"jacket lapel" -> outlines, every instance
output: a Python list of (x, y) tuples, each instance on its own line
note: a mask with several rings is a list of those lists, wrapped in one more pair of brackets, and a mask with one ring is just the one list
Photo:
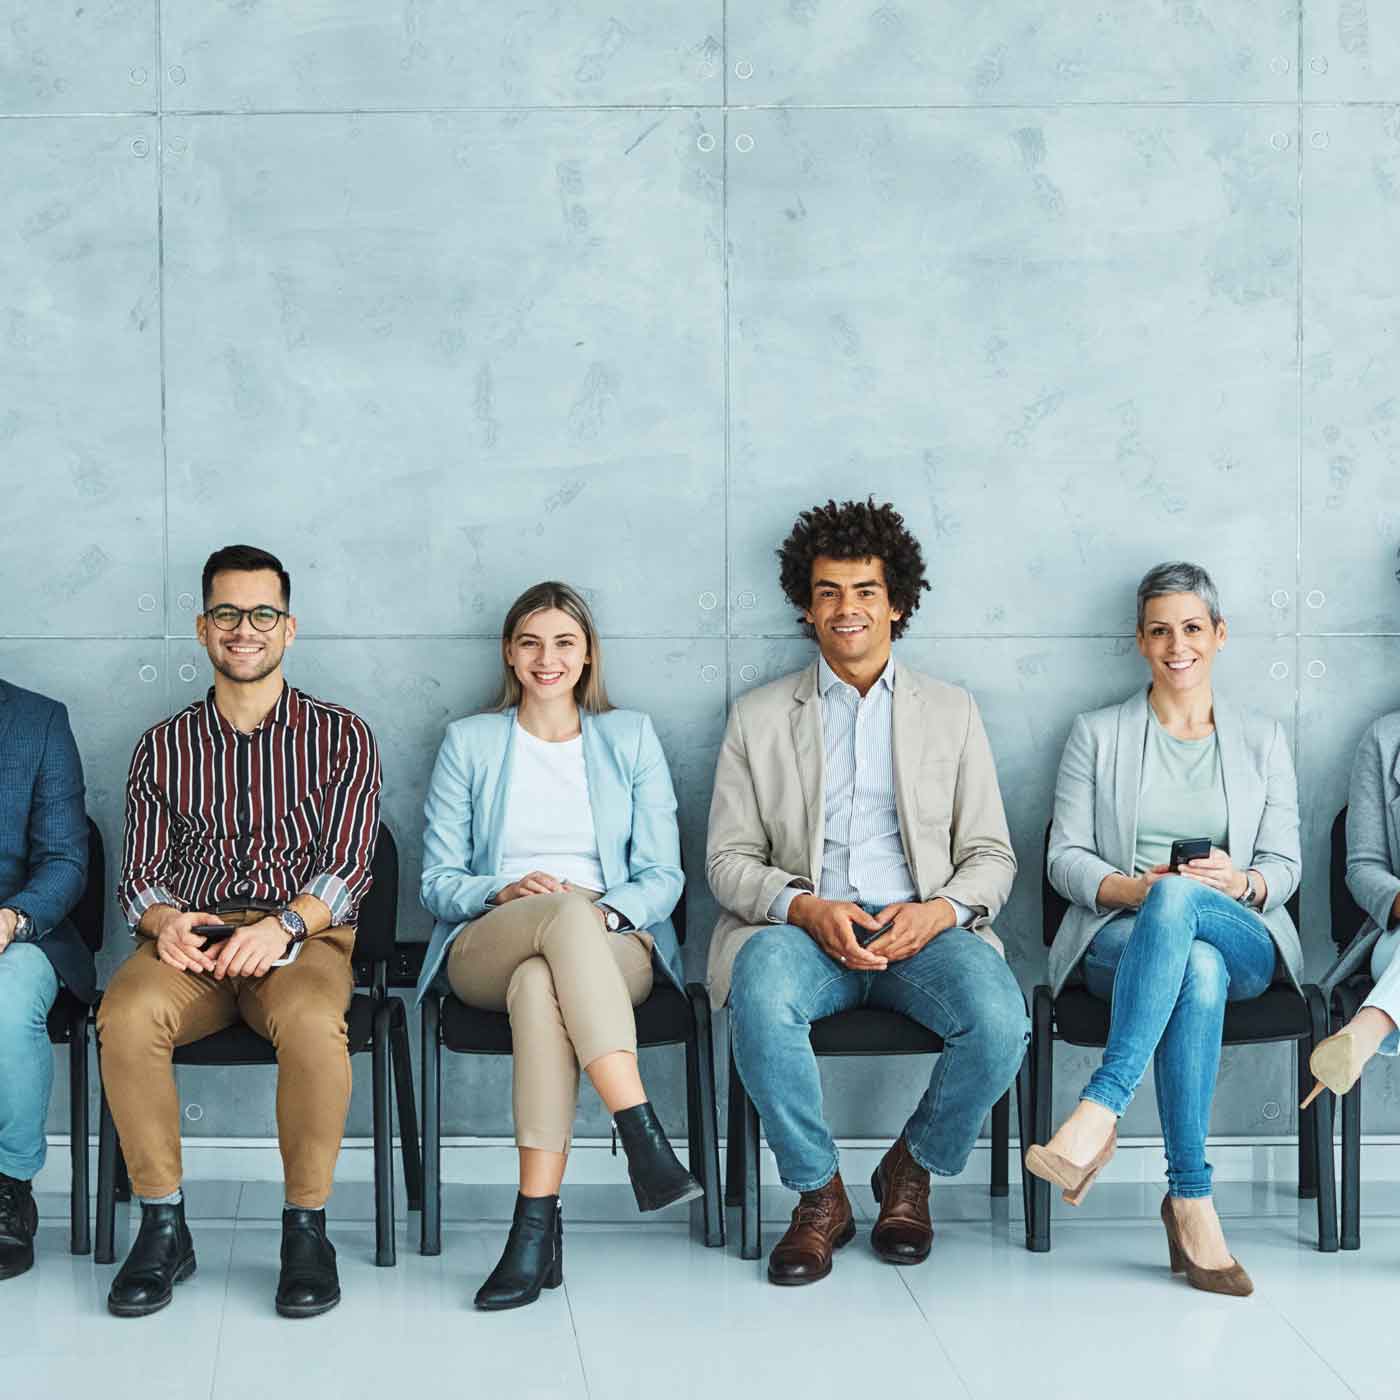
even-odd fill
[(479, 806), (479, 813), (474, 816), (474, 829), (486, 832), (485, 870), (499, 871), (516, 729), (516, 710), (512, 709), (506, 712), (507, 723), (504, 737), (495, 766), (497, 771), (493, 777), (488, 767), (480, 792), (475, 798)]
[(815, 662), (800, 674), (794, 692), (794, 704), (790, 718), (794, 746), (807, 819), (809, 876), (817, 888), (820, 884), (824, 843), (824, 758), (819, 695), (816, 682), (817, 666)]
[(918, 805), (917, 785), (927, 731), (924, 698), (908, 668), (901, 667), (895, 672), (892, 711), (892, 735), (896, 806), (902, 845), (916, 889), (922, 889), (917, 863), (918, 843), (914, 838)]
[(4, 681), (0, 679), (0, 739), (2, 739), (12, 723), (18, 707), (13, 698), (10, 687)]
[(1115, 758), (1115, 802), (1117, 850), (1106, 855), (1108, 861), (1122, 871), (1132, 873), (1135, 853), (1144, 745), (1148, 721), (1146, 690), (1142, 689), (1125, 701), (1119, 708)]
[(624, 835), (617, 826), (617, 819), (623, 807), (615, 775), (614, 754), (591, 714), (583, 711), (581, 721), (585, 767), (596, 842), (607, 888), (611, 889), (627, 881), (630, 872), (620, 867), (620, 856), (625, 844)]
[(1239, 869), (1245, 869), (1254, 858), (1254, 832), (1250, 831), (1246, 813), (1261, 811), (1263, 805), (1255, 791), (1258, 785), (1249, 767), (1242, 729), (1233, 706), (1218, 696), (1214, 699), (1213, 714), (1228, 812), (1228, 842), (1232, 863)]

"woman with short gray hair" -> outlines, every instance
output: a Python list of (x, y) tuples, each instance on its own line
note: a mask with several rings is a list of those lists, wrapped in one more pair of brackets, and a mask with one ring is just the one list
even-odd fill
[(1296, 781), (1286, 739), (1277, 721), (1231, 706), (1213, 691), (1212, 668), (1229, 635), (1215, 587), (1205, 570), (1190, 563), (1163, 563), (1148, 572), (1137, 589), (1137, 644), (1150, 669), (1150, 683), (1122, 702), (1076, 718), (1060, 765), (1048, 859), (1048, 880), (1071, 903), (1050, 950), (1050, 975), (1056, 996), (1073, 974), (1111, 1007), (1107, 1046), (1075, 1109), (1045, 1146), (1031, 1146), (1025, 1161), (1031, 1173), (1062, 1186), (1065, 1201), (1077, 1206), (1116, 1146), (1116, 1127), (1152, 1059), (1166, 1152), (1168, 1193), (1161, 1208), (1173, 1272), (1184, 1272), (1194, 1288), (1244, 1297), (1253, 1290), (1249, 1276), (1230, 1253), (1211, 1199), (1212, 1177), (1205, 1150), (1227, 1002), (1256, 998), (1268, 988), (1279, 964), (1296, 986), (1303, 970), (1299, 937), (1284, 907), (1299, 883), (1300, 867)]

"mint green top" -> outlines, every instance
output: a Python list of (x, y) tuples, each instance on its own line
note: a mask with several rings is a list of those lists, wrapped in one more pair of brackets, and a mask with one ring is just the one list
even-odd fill
[(1168, 864), (1173, 840), (1209, 836), (1214, 846), (1228, 850), (1228, 809), (1216, 734), (1197, 740), (1175, 739), (1162, 726), (1149, 704), (1139, 801), (1134, 874), (1140, 874), (1152, 866)]

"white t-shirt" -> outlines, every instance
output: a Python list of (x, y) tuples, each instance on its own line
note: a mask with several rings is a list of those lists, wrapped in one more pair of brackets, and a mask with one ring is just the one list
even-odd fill
[(562, 742), (544, 741), (532, 735), (516, 721), (514, 733), (514, 749), (503, 836), (500, 876), (515, 880), (537, 869), (583, 889), (601, 892), (606, 888), (595, 835), (581, 736)]

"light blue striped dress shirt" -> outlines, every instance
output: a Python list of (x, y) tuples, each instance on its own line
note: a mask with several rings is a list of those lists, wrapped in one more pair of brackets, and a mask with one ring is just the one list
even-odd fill
[[(849, 901), (879, 909), (896, 902), (918, 902), (918, 892), (904, 852), (896, 803), (893, 740), (893, 695), (898, 676), (894, 657), (863, 698), (854, 687), (840, 680), (822, 656), (817, 664), (824, 757), (824, 848), (819, 897), (826, 900)], [(806, 887), (793, 885), (780, 892), (769, 911), (770, 921), (784, 923), (791, 903)], [(959, 924), (970, 923), (971, 910), (951, 899)]]

